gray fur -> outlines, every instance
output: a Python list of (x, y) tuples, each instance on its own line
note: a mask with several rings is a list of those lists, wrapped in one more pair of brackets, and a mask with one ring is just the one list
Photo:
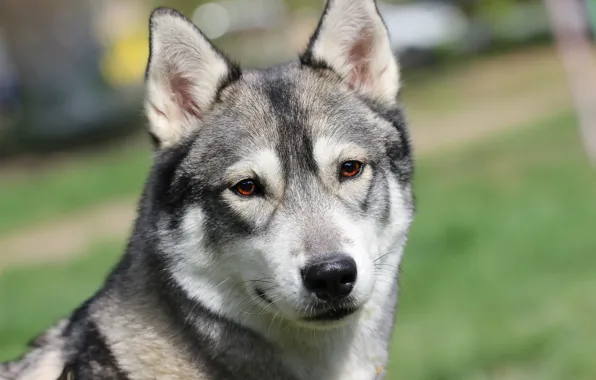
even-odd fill
[[(398, 267), (413, 214), (412, 158), (403, 115), (397, 99), (397, 84), (386, 86), (379, 78), (398, 78), (395, 59), (384, 49), (386, 34), (373, 0), (332, 0), (309, 47), (299, 60), (267, 69), (241, 71), (203, 37), (182, 15), (170, 10), (157, 10), (152, 17), (152, 56), (147, 76), (150, 129), (156, 143), (155, 160), (139, 205), (139, 214), (125, 254), (100, 291), (34, 345), (31, 352), (15, 363), (0, 366), (0, 379), (29, 379), (44, 361), (60, 368), (59, 379), (192, 379), (369, 380), (383, 378), (397, 302)], [(302, 286), (300, 272), (308, 264), (338, 254), (353, 258), (359, 269), (353, 292), (336, 304), (321, 300)], [(363, 30), (347, 30), (341, 44), (356, 46), (343, 57), (341, 48), (327, 55), (325, 49), (337, 34), (334, 22), (343, 28), (359, 25), (343, 21), (342, 17), (367, 21)], [(261, 189), (258, 194), (245, 199), (231, 190), (238, 181), (248, 178), (256, 179)], [(339, 178), (339, 165), (346, 160), (363, 161), (362, 172), (353, 179)], [(160, 34), (167, 35), (171, 50), (177, 54), (159, 55)], [(196, 57), (205, 61), (190, 65), (175, 60)], [(361, 42), (373, 41), (377, 49), (361, 50)], [(188, 48), (186, 38), (201, 45)], [(219, 71), (208, 72), (212, 60)], [(332, 317), (343, 309), (347, 316)], [(198, 74), (208, 76), (210, 80), (196, 79)]]

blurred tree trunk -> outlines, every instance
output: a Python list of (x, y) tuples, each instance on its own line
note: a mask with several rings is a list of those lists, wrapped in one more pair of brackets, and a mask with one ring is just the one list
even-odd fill
[(593, 163), (596, 164), (596, 68), (595, 49), (589, 38), (589, 26), (585, 5), (578, 0), (544, 0), (551, 20), (559, 52), (568, 77), (571, 92), (578, 117), (584, 146)]

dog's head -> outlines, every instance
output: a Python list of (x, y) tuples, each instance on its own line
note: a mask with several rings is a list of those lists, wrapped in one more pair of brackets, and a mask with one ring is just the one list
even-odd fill
[(376, 292), (396, 286), (397, 269), (413, 212), (411, 185), (412, 162), (409, 144), (397, 98), (399, 87), (399, 69), (391, 49), (388, 33), (373, 0), (331, 0), (304, 53), (295, 62), (263, 70), (242, 70), (216, 49), (188, 19), (171, 9), (158, 9), (151, 16), (151, 55), (147, 72), (146, 110), (156, 148), (156, 162), (148, 190), (160, 249), (167, 259), (170, 274), (187, 293), (215, 311), (241, 319), (262, 309), (309, 326), (331, 326), (363, 307)]

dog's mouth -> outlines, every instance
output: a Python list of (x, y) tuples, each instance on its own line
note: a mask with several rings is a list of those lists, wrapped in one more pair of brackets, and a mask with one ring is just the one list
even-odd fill
[[(357, 312), (360, 308), (357, 306), (349, 304), (340, 305), (322, 310), (317, 311), (310, 315), (300, 318), (304, 321), (309, 322), (336, 322), (340, 321), (349, 316)], [(269, 305), (269, 304), (275, 304), (263, 290), (259, 288), (255, 288), (255, 292), (258, 297)]]
[(339, 321), (353, 314), (359, 310), (359, 308), (355, 306), (343, 306), (341, 307), (337, 307), (317, 313), (308, 317), (304, 318), (306, 321), (313, 322), (332, 322)]

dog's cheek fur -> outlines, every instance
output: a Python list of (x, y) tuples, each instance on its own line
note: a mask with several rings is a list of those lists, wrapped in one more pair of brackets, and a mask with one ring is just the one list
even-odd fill
[[(252, 292), (257, 287), (266, 292), (267, 296), (275, 302), (275, 308), (281, 310), (285, 316), (292, 318), (300, 318), (297, 307), (306, 295), (303, 289), (299, 270), (304, 266), (306, 259), (301, 253), (303, 249), (303, 239), (297, 224), (284, 214), (280, 212), (271, 222), (268, 229), (260, 236), (256, 236), (241, 243), (249, 248), (238, 261), (243, 269), (241, 273), (243, 280), (249, 282)], [(256, 279), (262, 279), (263, 281), (252, 282)]]
[[(375, 179), (369, 193), (362, 219), (348, 223), (347, 233), (354, 237), (354, 244), (350, 246), (358, 266), (360, 283), (356, 286), (355, 291), (367, 292), (365, 298), (369, 297), (373, 287), (383, 287), (397, 276), (397, 268), (400, 263), (406, 236), (413, 216), (409, 185), (402, 184), (394, 173), (390, 171), (384, 171), (379, 168), (375, 175)], [(345, 215), (338, 215), (336, 220), (345, 220)]]
[(217, 313), (229, 302), (219, 293), (218, 282), (234, 274), (225, 272), (228, 267), (219, 252), (212, 250), (207, 236), (206, 215), (202, 209), (198, 207), (189, 206), (184, 211), (176, 230), (164, 229), (159, 235), (159, 245), (161, 254), (165, 256), (169, 275), (184, 291), (194, 302), (200, 302), (207, 308)]
[(188, 138), (175, 149), (165, 149), (157, 154), (156, 163), (150, 175), (148, 196), (152, 211), (147, 213), (146, 217), (151, 219), (151, 228), (155, 230), (166, 230), (174, 235), (178, 233), (181, 224), (186, 218), (186, 214), (189, 210), (198, 209), (202, 211), (201, 218), (202, 222), (201, 229), (204, 233), (203, 242), (212, 249), (233, 239), (238, 236), (248, 236), (254, 228), (230, 208), (221, 188), (215, 186), (197, 170), (190, 172), (185, 166), (192, 166), (195, 159), (191, 157), (194, 146), (194, 138)]

